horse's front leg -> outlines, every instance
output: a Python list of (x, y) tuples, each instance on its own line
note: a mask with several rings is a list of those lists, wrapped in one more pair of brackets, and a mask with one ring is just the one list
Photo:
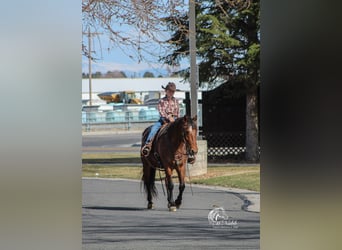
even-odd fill
[(170, 168), (166, 168), (165, 171), (166, 176), (165, 180), (165, 184), (167, 192), (167, 197), (169, 210), (172, 211), (176, 211), (176, 205), (173, 198), (173, 191), (174, 185), (172, 179), (172, 169)]
[(185, 169), (184, 164), (176, 169), (178, 175), (179, 183), (179, 193), (177, 199), (175, 201), (176, 207), (179, 208), (182, 202), (182, 197), (185, 187)]

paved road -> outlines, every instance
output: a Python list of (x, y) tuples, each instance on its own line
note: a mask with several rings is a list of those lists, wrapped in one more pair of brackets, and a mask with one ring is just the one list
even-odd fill
[[(237, 195), (231, 192), (207, 188), (193, 187), (193, 196), (189, 186), (185, 189), (183, 206), (175, 212), (169, 212), (166, 206), (166, 200), (159, 182), (157, 186), (160, 196), (155, 202), (155, 210), (147, 210), (145, 197), (140, 188), (140, 182), (136, 181), (100, 179), (83, 179), (82, 217), (83, 225), (83, 249), (170, 249), (174, 250), (181, 249), (259, 249), (260, 229), (260, 219), (259, 214), (242, 210), (243, 202)], [(223, 207), (229, 218), (220, 225), (210, 226), (208, 220), (208, 213), (213, 210), (213, 206)]]
[(121, 152), (125, 151), (130, 152), (139, 152), (141, 141), (141, 131), (132, 131), (134, 132), (120, 133), (106, 133), (108, 134), (100, 133), (93, 133), (83, 134), (82, 139), (82, 152)]

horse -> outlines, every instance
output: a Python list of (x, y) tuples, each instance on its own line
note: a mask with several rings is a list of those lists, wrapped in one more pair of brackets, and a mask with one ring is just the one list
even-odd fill
[[(143, 173), (142, 180), (147, 197), (148, 204), (147, 209), (154, 209), (152, 198), (157, 196), (157, 191), (155, 185), (155, 174), (157, 169), (165, 171), (165, 185), (167, 192), (168, 207), (170, 211), (175, 211), (181, 206), (183, 192), (185, 188), (185, 180), (186, 166), (187, 162), (193, 164), (195, 161), (195, 156), (198, 152), (197, 141), (197, 115), (192, 118), (186, 115), (185, 116), (178, 118), (174, 121), (162, 126), (155, 136), (150, 153), (147, 157), (141, 155), (141, 159), (143, 166)], [(175, 201), (173, 197), (173, 191), (174, 185), (172, 179), (173, 169), (177, 172), (179, 183), (179, 193)], [(145, 141), (152, 126), (150, 126), (142, 132), (142, 146)]]

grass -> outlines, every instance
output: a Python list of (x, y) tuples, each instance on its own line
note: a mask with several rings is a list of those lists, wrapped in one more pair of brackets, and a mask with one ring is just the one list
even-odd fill
[[(82, 158), (83, 165), (82, 168), (82, 176), (85, 177), (112, 178), (141, 179), (142, 173), (142, 167), (140, 157), (138, 153), (123, 153), (118, 152), (114, 153), (83, 153)], [(260, 168), (259, 164), (251, 165), (233, 164), (235, 165), (228, 165), (224, 166), (220, 165), (212, 165), (208, 166), (206, 174), (198, 176), (191, 176), (191, 182), (195, 184), (211, 185), (244, 189), (256, 191), (260, 192)], [(155, 177), (159, 179), (158, 173)], [(177, 183), (177, 178), (173, 179)], [(174, 176), (176, 177), (176, 174), (174, 170)], [(189, 181), (187, 177), (186, 179), (187, 183)]]
[(140, 155), (136, 153), (125, 153), (127, 154), (119, 153), (83, 153), (82, 156), (82, 163), (85, 164), (107, 163), (114, 163), (112, 164), (119, 163), (134, 163), (138, 164), (141, 163)]
[(260, 174), (259, 170), (254, 172), (250, 172), (231, 175), (220, 176), (216, 177), (208, 178), (202, 178), (204, 179), (197, 178), (193, 180), (193, 183), (198, 184), (210, 185), (227, 187), (243, 189), (251, 190), (260, 192)]
[(82, 169), (82, 176), (85, 177), (89, 177), (110, 178), (116, 178), (137, 179), (141, 179), (142, 173), (142, 167), (140, 166), (119, 166), (107, 164), (83, 164)]
[[(233, 165), (235, 166), (209, 166), (206, 174), (198, 176), (191, 176), (191, 182), (195, 184), (213, 185), (218, 186), (246, 189), (260, 192), (260, 169), (259, 165), (251, 166)], [(121, 166), (113, 164), (83, 164), (82, 171), (82, 177), (114, 178), (141, 179), (142, 173), (142, 166), (139, 164), (132, 166)], [(158, 173), (155, 178), (159, 178)], [(176, 174), (174, 170), (174, 176), (176, 177)], [(177, 182), (177, 177), (174, 181)], [(189, 181), (187, 177), (186, 181)]]

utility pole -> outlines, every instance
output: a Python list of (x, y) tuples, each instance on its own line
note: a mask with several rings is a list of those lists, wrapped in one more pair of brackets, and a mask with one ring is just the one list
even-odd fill
[(195, 0), (189, 0), (189, 46), (190, 52), (189, 50), (190, 56), (190, 94), (191, 100), (190, 104), (191, 108), (191, 114), (189, 115), (193, 116), (197, 115), (198, 105), (198, 73), (196, 59), (196, 23), (195, 16), (196, 18), (195, 9)]
[(90, 32), (90, 28), (88, 28), (88, 32), (83, 32), (83, 34), (88, 36), (88, 61), (89, 59), (88, 64), (89, 82), (89, 102), (90, 108), (92, 105), (92, 78), (91, 63), (92, 59), (91, 52), (92, 52), (91, 47), (91, 37), (94, 35), (99, 35), (103, 33), (94, 32)]

